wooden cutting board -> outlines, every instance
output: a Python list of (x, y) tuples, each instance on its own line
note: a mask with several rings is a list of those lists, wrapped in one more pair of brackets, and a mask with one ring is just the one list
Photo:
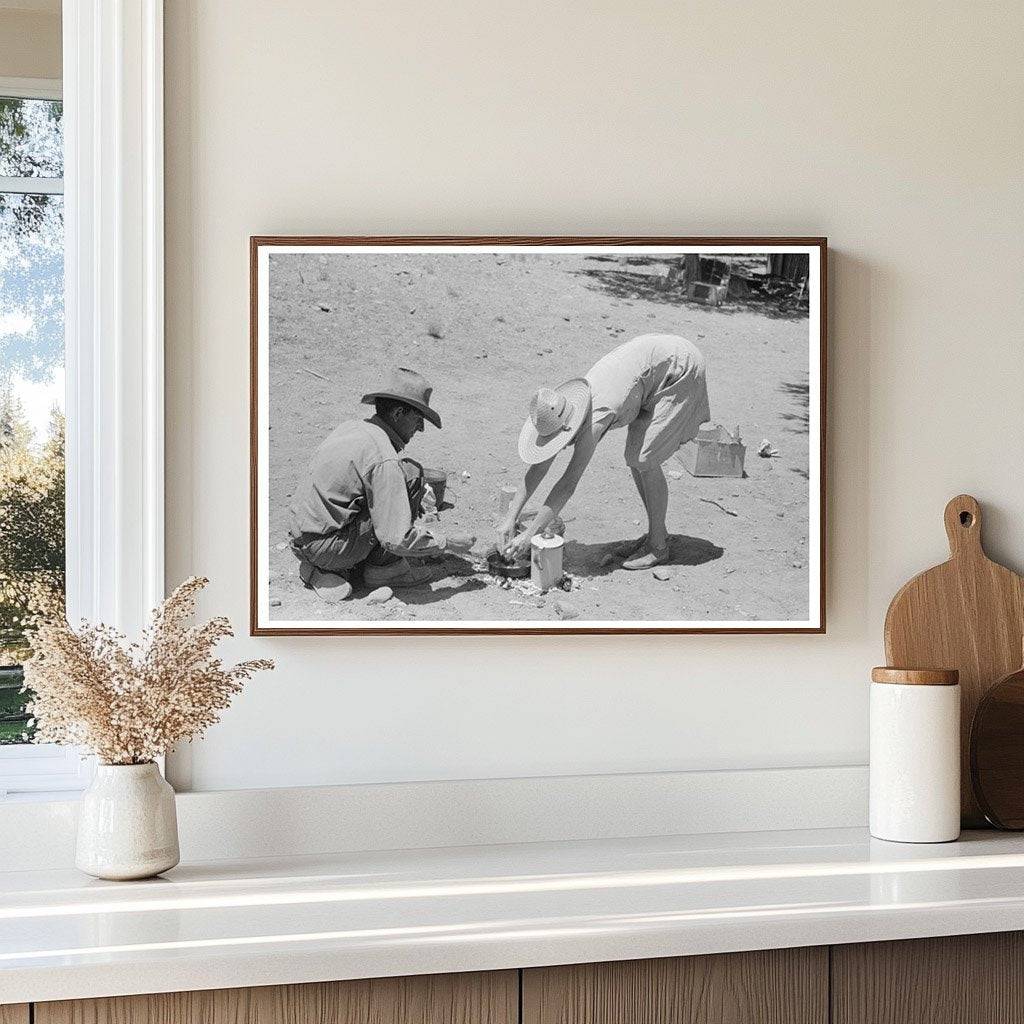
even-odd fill
[(958, 668), (962, 695), (961, 746), (961, 814), (964, 827), (985, 827), (985, 820), (972, 792), (969, 753), (970, 728), (979, 701), (990, 686), (1020, 666), (1021, 639), (1024, 634), (1024, 578), (987, 558), (982, 547), (982, 511), (977, 501), (969, 495), (958, 495), (947, 504), (944, 517), (951, 559), (912, 578), (893, 598), (886, 615), (884, 636), (887, 664), (899, 668)]

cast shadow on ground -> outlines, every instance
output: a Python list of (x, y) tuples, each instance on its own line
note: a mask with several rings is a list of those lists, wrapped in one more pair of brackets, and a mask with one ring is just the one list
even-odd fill
[(791, 383), (783, 382), (778, 390), (793, 399), (798, 411), (781, 414), (781, 418), (791, 425), (785, 429), (789, 432), (805, 434), (809, 432), (809, 383)]
[(447, 555), (441, 564), (435, 566), (433, 579), (434, 583), (455, 578), (461, 580), (458, 584), (432, 587), (429, 583), (409, 588), (402, 588), (396, 591), (397, 596), (407, 605), (427, 605), (447, 600), (457, 594), (468, 593), (486, 588), (487, 582), (475, 572), (472, 564), (467, 559), (454, 555)]
[[(759, 313), (771, 319), (800, 321), (808, 319), (808, 311), (799, 307), (787, 305), (785, 296), (729, 298), (720, 307), (685, 299), (681, 286), (668, 284), (668, 269), (673, 260), (656, 257), (632, 257), (625, 261), (629, 266), (639, 266), (644, 269), (621, 269), (624, 261), (618, 260), (616, 269), (598, 266), (572, 272), (587, 278), (587, 286), (623, 301), (641, 300), (680, 307), (690, 306), (726, 315), (747, 311)], [(589, 257), (595, 261), (605, 262), (603, 257)]]
[[(602, 543), (584, 543), (576, 540), (565, 543), (564, 565), (567, 571), (573, 575), (603, 576), (621, 570), (623, 558), (617, 558), (609, 564), (601, 565), (602, 561), (618, 545), (625, 543), (625, 539)], [(705, 539), (682, 535), (669, 535), (670, 551), (669, 559), (663, 564), (667, 566), (697, 566), (722, 558), (725, 549)]]

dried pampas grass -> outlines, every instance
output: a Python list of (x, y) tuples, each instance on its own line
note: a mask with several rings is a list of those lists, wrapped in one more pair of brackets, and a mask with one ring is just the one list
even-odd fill
[(83, 623), (76, 631), (62, 618), (36, 624), (31, 642), (34, 653), (25, 664), (25, 688), (34, 694), (29, 707), (36, 720), (35, 741), (87, 747), (105, 764), (120, 765), (148, 763), (182, 741), (199, 736), (217, 721), (245, 681), (256, 671), (273, 669), (272, 660), (250, 660), (226, 669), (212, 651), (219, 641), (233, 634), (227, 618), (218, 617), (201, 626), (190, 626), (198, 594), (209, 580), (193, 577), (181, 584), (153, 614), (151, 624), (144, 630), (141, 642), (128, 645), (124, 635), (108, 626)]

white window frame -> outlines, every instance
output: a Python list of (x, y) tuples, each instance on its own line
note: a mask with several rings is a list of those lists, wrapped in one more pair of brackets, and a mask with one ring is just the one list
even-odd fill
[[(103, 621), (135, 637), (164, 593), (163, 120), (163, 0), (63, 0), (63, 80), (47, 98), (63, 97), (65, 144), (65, 297), (67, 606), (69, 620)], [(0, 748), (0, 795), (56, 795), (85, 787), (93, 768), (72, 749), (29, 745)], [(54, 83), (19, 79), (24, 89), (42, 86), (54, 90)]]

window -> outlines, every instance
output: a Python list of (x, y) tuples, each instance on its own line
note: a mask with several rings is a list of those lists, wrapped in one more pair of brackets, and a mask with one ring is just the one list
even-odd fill
[[(21, 663), (30, 652), (24, 628), (27, 617), (50, 608), (63, 608), (65, 571), (64, 360), (64, 258), (63, 109), (52, 83), (24, 84), (13, 90), (0, 81), (0, 796), (5, 789), (77, 787), (80, 772), (71, 766), (74, 753), (47, 746), (25, 748), (32, 737), (32, 722), (25, 708), (29, 695), (23, 693)], [(22, 787), (28, 774), (34, 785)]]
[(25, 618), (49, 605), (62, 605), (64, 590), (64, 530), (63, 155), (62, 108), (61, 100), (4, 95), (0, 91), (0, 745), (29, 740), (32, 726), (24, 711), (20, 664), (28, 652), (24, 628)]
[[(66, 490), (65, 535), (52, 544), (39, 538), (29, 563), (39, 582), (47, 571), (56, 591), (63, 579), (69, 618), (105, 623), (134, 636), (163, 594), (163, 253), (162, 0), (117, 4), (62, 0), (63, 83), (0, 79), (0, 98), (37, 103), (17, 103), (18, 115), (36, 119), (0, 138), (5, 162), (0, 171), (0, 195), (9, 216), (0, 231), (0, 249), (8, 259), (0, 276), (0, 317), (21, 330), (19, 350), (0, 339), (0, 366), (21, 389), (22, 412), (31, 405), (37, 423), (47, 423), (51, 395), (59, 395), (63, 358), (67, 412), (65, 474), (50, 473), (54, 487), (32, 490), (33, 499), (49, 501), (33, 521), (60, 522), (59, 507)], [(0, 799), (33, 799), (86, 785), (92, 766), (73, 750), (20, 742), (0, 745)], [(60, 226), (63, 237), (63, 309), (58, 286), (45, 301), (45, 287), (16, 321), (11, 276), (45, 260), (42, 243), (56, 238), (15, 227), (15, 209), (35, 224), (46, 210), (48, 231)], [(8, 737), (20, 740), (29, 724), (9, 684), (0, 691)], [(27, 347), (24, 333), (31, 313), (34, 325), (52, 323), (58, 312), (64, 324), (62, 348), (57, 335), (33, 334)], [(40, 458), (48, 441), (34, 434), (30, 453)], [(19, 354), (30, 360), (19, 369), (7, 363)], [(7, 645), (17, 642), (17, 624), (11, 624)], [(67, 551), (66, 574), (56, 553)]]

